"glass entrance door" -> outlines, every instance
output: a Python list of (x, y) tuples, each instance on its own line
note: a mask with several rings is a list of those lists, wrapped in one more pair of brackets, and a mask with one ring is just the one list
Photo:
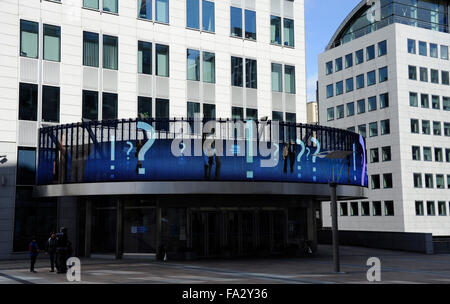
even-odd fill
[(125, 253), (156, 253), (156, 227), (155, 223), (156, 217), (155, 208), (151, 207), (129, 207), (125, 206), (124, 211), (123, 244)]

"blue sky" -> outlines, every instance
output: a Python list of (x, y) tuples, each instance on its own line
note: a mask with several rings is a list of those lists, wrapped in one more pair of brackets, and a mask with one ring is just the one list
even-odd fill
[(338, 27), (355, 6), (361, 1), (359, 0), (305, 0), (305, 16), (306, 38), (306, 57), (307, 79), (307, 101), (311, 101), (315, 100), (315, 92), (317, 77), (317, 56), (324, 51), (327, 44)]

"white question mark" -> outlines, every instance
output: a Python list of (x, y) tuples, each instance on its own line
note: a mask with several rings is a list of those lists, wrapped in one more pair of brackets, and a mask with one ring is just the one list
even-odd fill
[[(303, 148), (302, 149), (300, 152), (297, 157), (298, 166), (298, 170), (301, 170), (301, 158), (304, 154), (306, 149), (305, 146), (305, 144), (299, 139), (296, 140), (296, 141), (298, 145), (299, 145)], [(299, 173), (298, 177), (301, 177), (301, 174)]]
[[(139, 152), (138, 156), (138, 160), (140, 161), (144, 161), (146, 152), (149, 150), (155, 141), (155, 132), (152, 126), (144, 122), (140, 121), (139, 121), (137, 125), (138, 130), (143, 130), (147, 132), (148, 140), (142, 147)], [(145, 168), (139, 168), (139, 172), (137, 172), (141, 175), (145, 174)]]
[(310, 149), (308, 148), (306, 148), (307, 152), (307, 161), (309, 159), (310, 151)]
[[(311, 140), (312, 142), (316, 144), (317, 148), (313, 155), (312, 160), (313, 164), (315, 164), (316, 163), (317, 155), (318, 154), (320, 153), (321, 147), (320, 143), (316, 138), (312, 137)], [(316, 168), (314, 165), (313, 170), (314, 173), (316, 172)], [(313, 178), (314, 181), (316, 181), (316, 176), (314, 175)]]
[(182, 157), (184, 152), (186, 148), (186, 147), (185, 143), (180, 143), (180, 146), (182, 146), (181, 153)]
[(130, 158), (129, 155), (133, 148), (133, 144), (129, 141), (125, 142), (127, 143), (128, 146), (129, 144), (129, 149), (127, 151), (127, 160), (131, 159)]

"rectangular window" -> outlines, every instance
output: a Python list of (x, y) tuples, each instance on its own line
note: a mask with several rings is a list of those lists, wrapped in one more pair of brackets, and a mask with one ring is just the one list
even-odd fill
[(408, 53), (412, 54), (416, 54), (416, 41), (411, 39), (408, 39), (407, 46), (408, 49)]
[(372, 148), (374, 149), (370, 149), (370, 162), (373, 163), (378, 163), (379, 161), (379, 149), (377, 148)]
[(430, 121), (428, 120), (422, 120), (422, 133), (426, 135), (430, 135), (431, 133), (430, 125)]
[[(232, 56), (231, 59), (231, 79), (232, 86), (243, 87), (243, 59), (239, 57), (236, 57)], [(272, 66), (273, 68), (273, 63)], [(273, 75), (273, 70), (272, 73)]]
[(431, 83), (438, 84), (439, 84), (439, 71), (437, 70), (432, 69), (430, 70), (431, 78)]
[(446, 206), (446, 202), (444, 201), (439, 201), (438, 204), (438, 212), (439, 216), (446, 216), (447, 214)]
[(275, 16), (271, 16), (271, 43), (281, 45), (281, 17)]
[(430, 216), (435, 216), (435, 202), (433, 201), (427, 201), (427, 215)]
[(411, 133), (417, 133), (418, 135), (419, 131), (419, 121), (416, 119), (411, 119)]
[(412, 146), (412, 159), (418, 161), (422, 160), (421, 159), (420, 147), (418, 146)]
[(327, 120), (330, 121), (334, 120), (334, 107), (330, 108), (328, 108), (327, 111)]
[(450, 85), (450, 83), (449, 72), (447, 71), (441, 71), (441, 83), (444, 85)]
[(359, 89), (364, 88), (365, 84), (365, 79), (364, 74), (359, 74), (361, 75), (356, 76), (356, 89)]
[(433, 179), (433, 174), (425, 174), (425, 187), (428, 188), (434, 188)]
[(60, 49), (61, 47), (60, 42), (61, 34), (60, 27), (51, 25), (44, 24), (43, 27), (44, 39), (43, 43), (44, 49), (44, 60), (60, 62)]
[(337, 119), (341, 119), (344, 118), (344, 105), (339, 105), (341, 106), (337, 106), (336, 109)]
[(363, 49), (356, 51), (355, 54), (355, 63), (356, 65), (360, 64), (364, 62), (364, 53)]
[[(195, 119), (195, 115), (198, 114), (200, 114), (200, 103), (196, 102), (187, 102), (187, 120), (190, 121), (191, 124), (194, 119)], [(191, 130), (193, 130), (193, 125), (191, 125)]]
[[(258, 110), (256, 109), (246, 108), (246, 120), (250, 120), (257, 121), (258, 119)], [(286, 115), (287, 118), (288, 115)], [(289, 113), (285, 113), (287, 114)]]
[(246, 87), (249, 88), (257, 89), (257, 61), (253, 59), (247, 59), (245, 60), (246, 64), (245, 70), (246, 76)]
[(60, 87), (43, 86), (42, 104), (42, 121), (46, 122), (59, 123), (60, 119), (59, 120), (60, 112)]
[(37, 22), (33, 22), (25, 20), (20, 20), (20, 55), (24, 57), (32, 58), (37, 59), (38, 57), (38, 47), (39, 25)]
[(82, 118), (95, 121), (99, 119), (98, 114), (98, 92), (93, 91), (89, 91), (83, 90), (82, 103)]
[(448, 60), (449, 59), (448, 54), (449, 54), (448, 51), (448, 46), (444, 45), (441, 45), (440, 48), (441, 55), (441, 59), (446, 60)]
[(83, 7), (97, 10), (99, 9), (99, 0), (83, 0)]
[(388, 93), (384, 93), (384, 94), (379, 95), (380, 103), (380, 109), (381, 109), (389, 107), (389, 95)]
[(389, 189), (393, 187), (393, 183), (392, 174), (390, 173), (386, 174), (383, 174), (383, 188), (385, 189)]
[(152, 73), (152, 43), (140, 41), (138, 41), (138, 73), (151, 75)]
[(437, 189), (445, 189), (445, 186), (444, 175), (440, 174), (437, 174), (436, 177), (436, 185)]
[(357, 101), (357, 114), (360, 114), (365, 113), (366, 109), (365, 111), (365, 100), (363, 99)]
[(108, 69), (114, 70), (118, 70), (118, 38), (113, 36), (103, 35), (103, 68)]
[(273, 111), (272, 114), (272, 120), (275, 121), (281, 121), (285, 120), (283, 118), (283, 112)]
[(359, 125), (358, 128), (358, 134), (364, 137), (365, 138), (367, 134), (366, 131), (366, 126), (364, 123), (363, 125)]
[(446, 162), (450, 163), (450, 149), (445, 149), (446, 161)]
[[(244, 120), (244, 111), (242, 107), (232, 107), (232, 119), (237, 121), (241, 121)], [(280, 121), (284, 120), (282, 119), (282, 117)]]
[(286, 93), (295, 94), (296, 92), (295, 72), (295, 67), (293, 66), (285, 65), (285, 91)]
[(424, 216), (424, 210), (423, 201), (415, 201), (415, 205), (416, 215), (419, 216)]
[(366, 48), (366, 61), (369, 61), (375, 58), (375, 47), (376, 46), (372, 45)]
[(257, 39), (256, 32), (256, 12), (254, 11), (249, 10), (245, 10), (245, 37), (246, 39), (255, 40)]
[(386, 147), (382, 147), (382, 161), (384, 162), (391, 161), (391, 147), (389, 146), (384, 146)]
[(347, 130), (351, 132), (355, 132), (355, 128), (353, 125), (352, 127), (348, 127)]
[(102, 95), (102, 120), (113, 120), (117, 119), (118, 115), (118, 96), (117, 94), (109, 93), (105, 93), (105, 91)]
[(156, 75), (159, 76), (165, 77), (169, 77), (169, 46), (166, 45), (156, 44)]
[(349, 68), (353, 66), (353, 55), (352, 53), (345, 55), (345, 68)]
[(388, 80), (388, 68), (386, 67), (384, 67), (379, 69), (379, 81), (380, 83), (384, 82)]
[(216, 118), (216, 112), (215, 105), (213, 104), (203, 104), (203, 118), (207, 121), (215, 120)]
[(420, 81), (424, 82), (428, 82), (428, 69), (423, 67), (420, 67)]
[(441, 136), (441, 122), (438, 122), (434, 121), (433, 124), (433, 135), (440, 136)]
[(380, 131), (381, 135), (391, 134), (390, 133), (390, 120), (388, 119), (386, 120), (384, 120), (380, 121)]
[(156, 1), (155, 6), (155, 12), (156, 10), (155, 18), (157, 22), (165, 23), (169, 23), (169, 0), (154, 0)]
[(234, 7), (230, 7), (230, 26), (231, 36), (236, 37), (242, 37), (242, 12), (241, 8)]
[(138, 0), (138, 18), (149, 20), (152, 20), (152, 0)]
[(421, 94), (421, 107), (424, 108), (428, 108), (430, 107), (429, 102), (429, 95), (427, 94)]
[(168, 121), (170, 116), (169, 107), (169, 100), (165, 99), (156, 99), (155, 110), (155, 118), (156, 120), (160, 120), (160, 122), (156, 124), (156, 129), (158, 130), (162, 130), (169, 131), (169, 125)]
[(199, 0), (187, 0), (186, 3), (186, 23), (187, 28), (198, 29), (200, 28), (199, 22), (200, 18), (200, 4)]
[(414, 66), (409, 65), (408, 67), (408, 71), (409, 79), (412, 80), (417, 80), (417, 68), (418, 67)]
[(202, 0), (202, 28), (204, 31), (211, 32), (215, 32), (215, 3), (211, 1)]
[(342, 70), (343, 68), (342, 57), (335, 59), (335, 71), (337, 72)]
[(386, 201), (384, 202), (385, 206), (385, 216), (394, 216), (394, 202), (392, 201)]
[(139, 96), (138, 99), (138, 117), (141, 118), (148, 119), (152, 118), (152, 98), (147, 97), (143, 97)]
[(419, 41), (419, 55), (426, 56), (427, 56), (427, 43), (422, 41)]
[(24, 83), (20, 83), (19, 88), (19, 120), (37, 121), (37, 116), (38, 94), (38, 85)]
[(433, 43), (430, 43), (430, 57), (437, 58), (438, 58), (438, 45)]
[(334, 62), (330, 61), (326, 63), (326, 75), (332, 74), (333, 72), (333, 63)]
[(200, 51), (197, 50), (187, 49), (187, 80), (198, 81), (200, 81)]
[(422, 174), (420, 173), (414, 173), (413, 175), (414, 187), (417, 188), (422, 188)]
[(368, 112), (373, 111), (377, 109), (377, 100), (376, 96), (373, 96), (368, 98)]
[(369, 123), (369, 137), (373, 137), (378, 136), (378, 123), (376, 122), (371, 122), (373, 123)]
[(343, 81), (340, 81), (336, 83), (336, 96), (340, 95), (344, 93), (343, 85)]
[(284, 34), (283, 32), (284, 38), (284, 44), (285, 46), (294, 47), (294, 20), (285, 18), (283, 19), (284, 25)]
[(410, 106), (413, 107), (418, 107), (418, 97), (417, 93), (410, 92), (409, 94)]
[(116, 13), (117, 15), (118, 11), (118, 0), (103, 0), (103, 11), (107, 12)]
[(450, 111), (450, 97), (444, 97), (442, 98), (443, 110), (448, 111)]
[(361, 202), (361, 215), (364, 216), (370, 216), (370, 203), (368, 202)]
[(435, 161), (438, 162), (443, 162), (443, 153), (442, 148), (434, 148)]
[(372, 189), (380, 189), (380, 176), (378, 175), (371, 175), (371, 183)]
[(446, 123), (445, 121), (444, 126), (444, 135), (446, 136), (450, 136), (450, 123)]
[(432, 161), (432, 156), (431, 147), (423, 147), (423, 153), (424, 161)]
[(381, 202), (379, 201), (375, 201), (372, 203), (373, 209), (373, 216), (382, 216)]
[(334, 85), (332, 84), (328, 85), (327, 84), (326, 90), (327, 98), (333, 97), (334, 95)]
[(387, 54), (387, 41), (385, 40), (378, 43), (378, 57), (383, 56)]
[(83, 66), (99, 67), (99, 34), (90, 32), (83, 32)]
[(203, 81), (209, 83), (215, 83), (215, 53), (205, 52), (203, 52)]
[(367, 73), (367, 86), (375, 85), (376, 83), (376, 71), (371, 71)]
[(350, 208), (351, 216), (359, 216), (359, 207), (358, 202), (351, 202), (350, 204)]
[(35, 185), (36, 163), (36, 152), (35, 148), (28, 148), (18, 147), (17, 171), (17, 176), (16, 183), (19, 185)]
[(352, 103), (347, 103), (347, 114), (348, 118), (350, 116), (354, 116), (355, 112), (355, 109), (354, 102), (350, 102)]
[(345, 82), (346, 84), (346, 92), (350, 92), (354, 90), (354, 83), (353, 78), (348, 78), (348, 80), (347, 78)]
[(345, 202), (341, 202), (340, 205), (340, 216), (348, 216), (348, 204)]
[(435, 109), (439, 110), (440, 108), (440, 97), (438, 96), (433, 95), (432, 98), (432, 108)]
[(277, 92), (281, 92), (283, 91), (282, 82), (282, 65), (280, 64), (272, 63), (272, 91)]

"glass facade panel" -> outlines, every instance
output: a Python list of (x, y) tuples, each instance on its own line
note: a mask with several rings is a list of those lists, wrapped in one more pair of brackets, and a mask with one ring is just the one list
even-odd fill
[(282, 69), (282, 65), (280, 64), (272, 63), (272, 91), (278, 92), (282, 92), (283, 91), (282, 82), (282, 73), (283, 75)]
[(203, 81), (209, 83), (215, 83), (215, 54), (213, 53), (207, 52), (203, 52)]
[(155, 6), (156, 15), (155, 17), (156, 21), (164, 23), (169, 23), (169, 0), (155, 0), (156, 2), (156, 8)]
[(99, 67), (99, 34), (95, 33), (87, 32), (83, 32), (83, 66)]
[(38, 85), (22, 83), (20, 83), (19, 88), (19, 120), (37, 121), (37, 117), (38, 95)]
[(151, 75), (152, 73), (152, 43), (140, 41), (138, 43), (138, 73)]
[(38, 41), (39, 25), (37, 22), (33, 22), (24, 20), (21, 20), (20, 23), (20, 55), (24, 57), (33, 58), (38, 59)]
[(147, 97), (143, 97), (139, 96), (138, 99), (138, 117), (142, 117), (143, 118), (148, 119), (152, 118), (152, 98)]
[(286, 93), (295, 94), (296, 92), (295, 72), (295, 67), (293, 66), (285, 65), (285, 91)]
[(245, 10), (245, 38), (248, 39), (252, 40), (256, 40), (256, 12), (254, 11), (249, 10)]
[(143, 19), (152, 20), (152, 0), (138, 0), (138, 17)]
[(283, 32), (284, 38), (284, 44), (285, 46), (294, 47), (294, 20), (285, 18), (283, 19), (284, 25), (284, 34)]
[(118, 38), (116, 37), (111, 36), (103, 35), (103, 68), (108, 69), (117, 70), (118, 68)]
[(158, 76), (169, 77), (169, 46), (166, 45), (156, 44), (156, 75)]
[(243, 59), (241, 58), (232, 56), (231, 59), (231, 80), (232, 86), (243, 87)]
[(257, 89), (257, 61), (252, 59), (247, 59), (245, 60), (246, 64), (246, 69), (245, 67), (246, 75), (246, 87), (249, 88)]
[(200, 51), (197, 50), (187, 49), (187, 79), (190, 80), (196, 81), (200, 81)]
[(60, 36), (61, 34), (59, 26), (56, 26), (44, 24), (43, 26), (44, 38), (44, 43), (43, 41), (44, 49), (44, 60), (60, 62), (60, 47), (61, 49), (60, 40)]
[(271, 16), (271, 43), (281, 45), (281, 17), (273, 16)]
[(187, 25), (186, 25), (188, 28), (199, 29), (200, 11), (200, 9), (199, 0), (187, 0), (186, 3), (186, 19)]
[(103, 93), (102, 96), (102, 120), (113, 120), (117, 119), (118, 115), (118, 96), (117, 94), (109, 93)]
[(83, 0), (83, 7), (94, 9), (98, 10), (99, 8), (99, 0)]
[(98, 114), (98, 92), (92, 91), (88, 91), (84, 90), (83, 92), (82, 101), (82, 118), (84, 119), (93, 120), (97, 120), (99, 119)]
[(242, 12), (241, 8), (234, 7), (230, 7), (230, 18), (231, 36), (238, 37), (242, 37)]
[(42, 105), (42, 121), (47, 122), (59, 123), (60, 109), (60, 87), (43, 86)]
[(103, 11), (108, 12), (114, 13), (118, 13), (118, 0), (103, 0)]
[(202, 26), (204, 31), (213, 32), (215, 32), (215, 3), (210, 1), (203, 0), (202, 3)]

